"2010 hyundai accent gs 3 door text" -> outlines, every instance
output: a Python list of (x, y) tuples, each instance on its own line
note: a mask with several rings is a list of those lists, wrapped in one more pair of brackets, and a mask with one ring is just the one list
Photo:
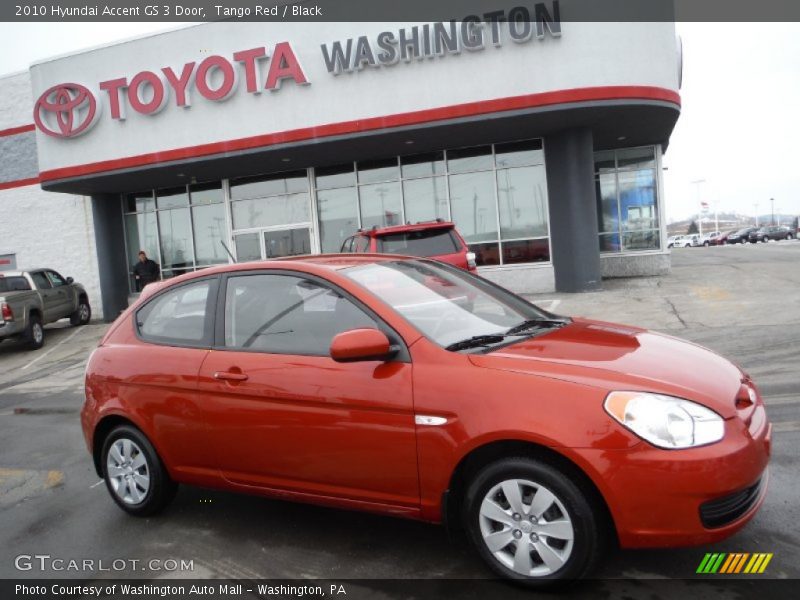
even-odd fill
[(133, 515), (151, 515), (171, 501), (178, 482), (402, 516), (462, 527), (475, 550), (496, 573), (536, 586), (586, 576), (611, 540), (628, 548), (711, 543), (733, 534), (753, 517), (766, 495), (771, 430), (759, 392), (748, 376), (730, 362), (699, 346), (638, 328), (552, 315), (468, 272), (433, 261), (377, 255), (330, 255), (215, 267), (152, 286), (116, 321), (88, 361), (82, 422), (87, 445), (115, 503)]

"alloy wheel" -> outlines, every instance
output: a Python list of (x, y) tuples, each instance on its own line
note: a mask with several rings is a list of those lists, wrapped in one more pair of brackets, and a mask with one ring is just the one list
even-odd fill
[(38, 345), (42, 343), (44, 335), (42, 325), (38, 322), (34, 322), (32, 325), (32, 337), (35, 344)]
[(89, 307), (86, 303), (81, 303), (79, 307), (79, 316), (81, 323), (88, 322), (89, 318)]
[(572, 553), (575, 532), (571, 518), (560, 499), (551, 491), (539, 483), (522, 479), (510, 479), (493, 486), (484, 497), (479, 512), (480, 530), (486, 547), (498, 562), (520, 575), (528, 577), (540, 577), (553, 574), (563, 567)]
[(108, 452), (106, 462), (106, 471), (109, 482), (114, 493), (126, 504), (134, 505), (142, 503), (146, 498), (150, 488), (150, 469), (145, 455), (135, 442), (127, 438), (119, 438), (113, 442)]

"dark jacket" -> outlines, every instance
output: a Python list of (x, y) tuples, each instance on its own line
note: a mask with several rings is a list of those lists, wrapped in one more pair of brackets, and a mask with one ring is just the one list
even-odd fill
[(153, 260), (148, 258), (143, 262), (138, 260), (132, 271), (136, 277), (137, 289), (140, 290), (146, 285), (158, 280), (160, 271), (159, 265)]

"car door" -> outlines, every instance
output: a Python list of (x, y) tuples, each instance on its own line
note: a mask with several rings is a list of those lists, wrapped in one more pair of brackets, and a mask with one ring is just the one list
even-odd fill
[(57, 319), (58, 303), (59, 303), (57, 291), (53, 289), (50, 281), (44, 271), (31, 271), (29, 275), (34, 284), (35, 288), (39, 291), (42, 301), (43, 318), (44, 322), (49, 322)]
[[(412, 366), (404, 345), (395, 360), (339, 363), (329, 358), (330, 341), (336, 333), (362, 327), (389, 329), (365, 308), (324, 281), (294, 272), (262, 271), (228, 275), (219, 295), (216, 346), (202, 364), (199, 387), (223, 477), (236, 484), (407, 507), (419, 506), (419, 494), (412, 395)], [(391, 341), (403, 344), (398, 335), (389, 330)]]
[(52, 287), (54, 319), (59, 319), (70, 315), (74, 310), (72, 299), (72, 291), (64, 278), (58, 273), (52, 270), (46, 270), (45, 274), (50, 282)]

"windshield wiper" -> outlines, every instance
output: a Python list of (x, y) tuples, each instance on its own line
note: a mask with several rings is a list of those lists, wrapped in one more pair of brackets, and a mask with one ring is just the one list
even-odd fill
[(473, 336), (453, 343), (444, 348), (448, 351), (454, 351), (483, 346), (489, 346), (489, 345), (501, 342), (505, 339), (506, 334), (502, 333), (495, 334), (486, 334)]
[(511, 328), (505, 332), (505, 335), (514, 335), (533, 328), (554, 328), (561, 327), (569, 323), (569, 319), (559, 319), (537, 318), (523, 321), (523, 322)]

